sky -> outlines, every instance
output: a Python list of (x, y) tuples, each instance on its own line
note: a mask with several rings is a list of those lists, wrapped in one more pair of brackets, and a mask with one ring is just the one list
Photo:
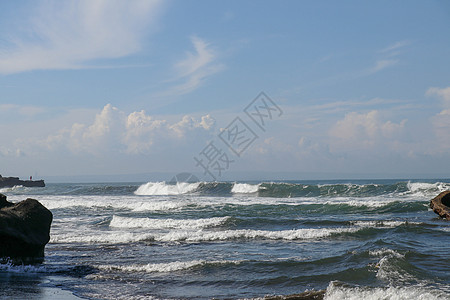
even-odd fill
[(201, 0), (143, 1), (88, 0), (84, 1), (25, 1), (0, 1), (0, 175), (50, 179), (78, 176), (113, 176), (133, 180), (139, 174), (173, 174), (191, 172), (210, 180), (233, 180), (240, 176), (280, 179), (351, 178), (429, 178), (450, 177), (450, 5), (447, 1), (205, 1)]

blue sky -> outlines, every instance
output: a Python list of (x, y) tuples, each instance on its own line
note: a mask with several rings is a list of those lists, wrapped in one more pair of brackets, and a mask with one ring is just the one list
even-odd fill
[(0, 174), (23, 176), (54, 176), (132, 174), (155, 172), (202, 172), (193, 160), (211, 140), (228, 152), (217, 136), (237, 115), (247, 122), (243, 109), (263, 90), (283, 111), (283, 115), (273, 120), (241, 157), (236, 157), (222, 179), (233, 179), (233, 172), (278, 172), (300, 179), (344, 177), (431, 177), (450, 176), (450, 134), (450, 3), (445, 1), (101, 1), (1, 1), (0, 7)]

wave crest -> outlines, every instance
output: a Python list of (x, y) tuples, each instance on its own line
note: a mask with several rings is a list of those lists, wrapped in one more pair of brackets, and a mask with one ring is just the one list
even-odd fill
[(193, 183), (179, 182), (175, 184), (169, 184), (165, 182), (149, 182), (142, 185), (133, 193), (136, 195), (178, 195), (190, 193), (195, 191), (200, 186), (200, 182)]
[(257, 193), (259, 189), (260, 185), (260, 184), (255, 185), (243, 183), (234, 183), (234, 184), (231, 190), (231, 193), (235, 193), (248, 194)]
[(219, 226), (225, 223), (231, 217), (218, 217), (202, 219), (195, 219), (191, 220), (185, 219), (162, 219), (140, 218), (136, 218), (122, 217), (114, 215), (110, 223), (109, 227), (124, 228), (138, 228), (161, 229), (186, 229), (190, 228), (195, 229), (199, 229), (212, 227)]

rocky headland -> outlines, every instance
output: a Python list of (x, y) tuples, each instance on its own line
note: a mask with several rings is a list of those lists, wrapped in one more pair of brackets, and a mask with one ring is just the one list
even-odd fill
[(0, 175), (0, 188), (11, 187), (17, 186), (32, 187), (45, 187), (45, 183), (44, 180), (30, 180), (21, 180), (17, 177), (4, 177)]

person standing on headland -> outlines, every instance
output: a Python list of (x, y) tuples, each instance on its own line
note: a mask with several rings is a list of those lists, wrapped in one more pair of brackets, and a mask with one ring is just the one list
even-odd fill
[(30, 176), (30, 181), (32, 181), (32, 176)]

